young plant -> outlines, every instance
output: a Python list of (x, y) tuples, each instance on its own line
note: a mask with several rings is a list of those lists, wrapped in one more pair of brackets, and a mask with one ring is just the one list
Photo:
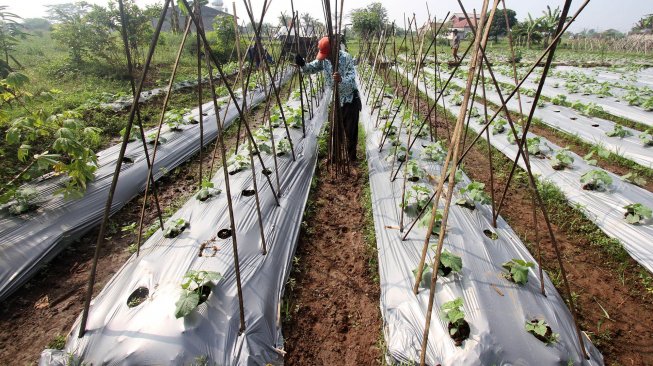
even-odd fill
[(502, 118), (499, 118), (492, 122), (492, 134), (494, 135), (503, 133), (505, 131), (505, 127), (508, 123), (506, 119)]
[(13, 194), (13, 202), (9, 206), (9, 212), (15, 215), (19, 215), (27, 212), (34, 208), (34, 203), (33, 205), (32, 200), (38, 196), (38, 191), (34, 188), (28, 187), (24, 187), (16, 190)]
[[(156, 141), (157, 132), (152, 132), (146, 136), (146, 140), (148, 144), (152, 144), (153, 145)], [(158, 144), (163, 144), (167, 142), (167, 139), (160, 135), (158, 140)]]
[(425, 208), (430, 198), (431, 194), (431, 190), (425, 185), (416, 184), (405, 190), (404, 200), (401, 207), (408, 214), (414, 216), (418, 214), (421, 210)]
[(426, 174), (423, 168), (420, 167), (418, 163), (414, 160), (409, 160), (409, 161), (406, 166), (407, 171), (406, 173), (409, 181), (415, 182), (419, 180), (420, 179), (424, 178), (425, 174)]
[[(546, 156), (542, 150), (542, 145), (541, 138), (539, 137), (533, 137), (531, 138), (527, 138), (527, 149), (529, 154), (535, 156), (542, 158)], [(545, 143), (544, 146), (548, 146)]]
[(173, 131), (182, 131), (181, 126), (188, 124), (188, 122), (184, 118), (184, 114), (190, 113), (190, 109), (173, 109), (168, 111), (164, 115), (164, 120), (167, 126)]
[(259, 150), (268, 154), (271, 154), (272, 152), (271, 142), (269, 130), (267, 130), (264, 128), (259, 128), (251, 134), (254, 139), (255, 144), (256, 143)]
[(653, 129), (649, 129), (639, 134), (639, 136), (638, 137), (643, 145), (646, 146), (653, 146)]
[(612, 183), (612, 179), (605, 171), (599, 170), (592, 170), (587, 172), (581, 176), (580, 181), (583, 185), (582, 188), (586, 190), (604, 191), (608, 189)]
[(480, 116), (480, 114), (477, 107), (475, 107), (475, 106), (471, 108), (469, 112), (470, 117), (475, 118)]
[(184, 276), (182, 280), (181, 287), (182, 291), (179, 298), (176, 303), (175, 316), (177, 319), (182, 318), (188, 315), (199, 305), (205, 302), (208, 298), (214, 285), (213, 281), (218, 281), (223, 277), (220, 273), (212, 271), (201, 271), (189, 270)]
[(614, 127), (613, 131), (607, 132), (606, 133), (607, 136), (612, 137), (617, 137), (622, 138), (627, 137), (632, 135), (632, 133), (628, 130), (627, 130), (622, 126), (618, 124), (615, 124)]
[(553, 104), (558, 105), (565, 105), (566, 103), (566, 95), (562, 94), (558, 94), (551, 100)]
[(562, 170), (571, 167), (575, 159), (569, 154), (569, 148), (565, 148), (557, 151), (556, 152), (551, 160), (551, 164), (554, 170)]
[(459, 273), (462, 269), (462, 259), (458, 256), (451, 253), (444, 248), (441, 253), (440, 260), (438, 267), (438, 275), (445, 277), (451, 273)]
[(443, 161), (446, 156), (446, 150), (443, 146), (442, 141), (436, 141), (438, 142), (433, 142), (427, 145), (422, 151), (421, 155), (424, 159), (437, 162), (439, 163)]
[(507, 270), (507, 273), (504, 273), (504, 277), (509, 280), (520, 285), (525, 285), (528, 281), (528, 276), (529, 268), (534, 267), (534, 263), (525, 261), (521, 259), (515, 258), (511, 260), (502, 264), (502, 267)]
[(184, 230), (190, 226), (190, 223), (183, 219), (184, 218), (179, 218), (170, 222), (167, 228), (164, 232), (163, 236), (166, 238), (172, 238), (176, 237), (181, 234)]
[(278, 107), (274, 107), (271, 112), (270, 115), (269, 119), (269, 123), (271, 127), (276, 128), (280, 126), (281, 122), (281, 116)]
[(244, 146), (240, 149), (240, 152), (229, 157), (227, 161), (229, 174), (234, 174), (243, 170), (250, 167), (251, 163), (249, 155), (250, 153), (248, 149)]
[[(404, 146), (398, 146), (396, 150), (396, 157), (397, 161), (401, 162), (405, 162), (407, 157), (407, 148)], [(412, 156), (412, 152), (411, 150), (411, 154)]]
[(299, 108), (293, 109), (289, 114), (289, 127), (298, 129), (303, 127), (302, 126), (303, 122), (302, 121), (302, 111), (300, 106)]
[[(441, 227), (443, 215), (443, 209), (437, 209), (435, 215), (435, 219), (433, 227), (432, 234), (439, 236), (441, 231)], [(418, 223), (420, 227), (428, 228), (430, 224), (431, 215), (431, 211), (428, 211), (421, 217)]]
[(641, 187), (645, 185), (646, 185), (647, 182), (645, 178), (641, 177), (638, 173), (634, 172), (630, 172), (620, 177), (620, 179), (624, 181)]
[(464, 340), (468, 339), (470, 332), (470, 326), (464, 318), (465, 315), (463, 309), (463, 299), (459, 297), (454, 300), (445, 303), (440, 307), (442, 319), (447, 321), (449, 334), (457, 346), (461, 346)]
[(535, 336), (539, 340), (548, 345), (554, 343), (558, 342), (559, 338), (559, 334), (554, 333), (548, 324), (543, 320), (536, 320), (526, 321), (525, 324), (525, 330)]
[[(130, 134), (128, 140), (130, 142), (136, 141), (141, 139), (141, 135), (138, 126), (133, 126), (130, 130)], [(122, 138), (124, 138), (126, 130), (126, 128), (123, 128), (120, 132), (121, 139)]]
[(288, 137), (283, 137), (285, 138), (279, 139), (276, 143), (276, 152), (277, 156), (281, 156), (291, 152), (292, 148), (290, 142), (287, 138)]
[(509, 143), (515, 145), (518, 141), (519, 138), (520, 140), (523, 133), (521, 126), (515, 125), (515, 131), (517, 136), (517, 140), (511, 130), (507, 134), (507, 140)]
[(633, 203), (623, 207), (626, 209), (624, 216), (627, 222), (631, 224), (639, 224), (643, 223), (647, 220), (651, 219), (653, 212), (650, 208), (639, 203)]
[(647, 111), (653, 111), (653, 96), (651, 96), (645, 101), (641, 104), (641, 108), (642, 108)]
[(216, 196), (221, 193), (221, 189), (214, 188), (214, 183), (207, 179), (203, 180), (201, 185), (201, 189), (196, 193), (195, 198), (200, 201), (205, 201), (211, 198)]
[(606, 159), (610, 157), (610, 151), (601, 147), (595, 147), (587, 154), (583, 157), (584, 160), (588, 165), (595, 166), (597, 165), (597, 160), (593, 158), (594, 154), (596, 154), (600, 157)]
[(461, 106), (463, 101), (463, 98), (461, 94), (459, 93), (457, 93), (452, 96), (450, 101), (453, 105), (457, 106)]
[(477, 181), (473, 181), (466, 186), (460, 189), (461, 196), (456, 202), (457, 205), (473, 210), (476, 208), (476, 203), (483, 204), (488, 204), (491, 202), (491, 198), (489, 196), (484, 190), (485, 184)]
[(383, 133), (389, 135), (387, 136), (392, 136), (396, 135), (397, 131), (397, 127), (393, 125), (391, 121), (387, 121), (389, 122), (386, 122), (383, 129)]

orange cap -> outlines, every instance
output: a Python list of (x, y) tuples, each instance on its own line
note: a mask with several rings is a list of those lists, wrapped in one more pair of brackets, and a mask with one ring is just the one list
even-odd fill
[(328, 37), (324, 37), (319, 40), (318, 45), (318, 49), (319, 51), (316, 58), (319, 60), (323, 60), (327, 58), (329, 56), (330, 52), (330, 44), (329, 39)]

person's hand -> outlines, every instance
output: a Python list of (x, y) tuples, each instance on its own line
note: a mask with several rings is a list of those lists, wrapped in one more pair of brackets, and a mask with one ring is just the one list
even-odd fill
[(342, 81), (341, 74), (340, 76), (339, 72), (335, 72), (334, 74), (333, 72), (333, 78), (334, 82), (338, 83)]
[(295, 57), (295, 64), (300, 67), (306, 66), (305, 65), (306, 63), (304, 59), (300, 54), (296, 54)]

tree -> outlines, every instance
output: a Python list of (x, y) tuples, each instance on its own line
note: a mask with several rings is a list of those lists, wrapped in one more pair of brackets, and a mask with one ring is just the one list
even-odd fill
[(25, 18), (22, 23), (24, 27), (28, 30), (33, 31), (46, 31), (50, 29), (51, 25), (51, 24), (47, 19), (41, 18)]
[(375, 2), (364, 8), (353, 9), (349, 14), (354, 32), (363, 36), (368, 36), (373, 34), (380, 35), (380, 32), (387, 26), (387, 11), (381, 2)]
[[(494, 18), (490, 28), (489, 36), (493, 37), (496, 44), (498, 41), (498, 37), (507, 35), (507, 28), (505, 16), (503, 10), (497, 10), (497, 13)], [(511, 29), (518, 23), (516, 16), (516, 12), (510, 9), (506, 9), (506, 12), (508, 20), (508, 24)], [(488, 13), (488, 19), (490, 14)]]
[(21, 65), (10, 53), (14, 50), (14, 46), (18, 43), (19, 38), (24, 38), (28, 35), (23, 30), (24, 26), (17, 21), (21, 19), (18, 15), (5, 11), (9, 6), (0, 6), (0, 46), (2, 50), (4, 60), (0, 62), (0, 75), (3, 79), (12, 70), (9, 64), (9, 60), (12, 59), (16, 64)]
[(533, 19), (530, 13), (528, 13), (528, 19), (523, 22), (524, 28), (527, 34), (527, 47), (530, 48), (531, 46), (531, 42), (533, 34), (540, 26), (540, 20), (538, 19)]
[(547, 6), (547, 10), (543, 11), (543, 15), (538, 19), (539, 23), (538, 29), (542, 34), (542, 35), (547, 42), (546, 43), (548, 46), (557, 29), (558, 24), (560, 20), (561, 12), (559, 6), (552, 10), (548, 4)]
[(211, 48), (218, 61), (225, 63), (229, 61), (230, 56), (236, 42), (236, 35), (233, 23), (233, 18), (229, 14), (215, 17), (213, 24), (213, 31), (208, 33), (208, 37), (211, 44)]
[(632, 29), (631, 32), (636, 33), (653, 33), (653, 14), (650, 14), (643, 16), (636, 24)]

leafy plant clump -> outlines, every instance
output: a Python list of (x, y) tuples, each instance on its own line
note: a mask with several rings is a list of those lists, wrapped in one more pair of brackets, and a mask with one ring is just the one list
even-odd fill
[(415, 184), (405, 191), (404, 200), (401, 207), (407, 214), (415, 216), (422, 210), (426, 208), (431, 195), (431, 190), (427, 186), (419, 184)]
[(173, 220), (165, 230), (163, 236), (166, 238), (172, 238), (176, 237), (182, 233), (186, 228), (190, 227), (190, 223), (183, 219), (184, 218), (178, 218), (180, 219)]
[(558, 105), (565, 105), (566, 103), (566, 95), (562, 94), (558, 94), (551, 100), (553, 104)]
[(227, 161), (228, 167), (228, 174), (234, 174), (243, 170), (251, 166), (251, 163), (249, 155), (249, 150), (244, 145), (237, 154), (233, 154)]
[(642, 187), (647, 183), (646, 179), (635, 172), (630, 172), (620, 177), (624, 182), (626, 182)]
[(548, 345), (554, 343), (558, 342), (559, 338), (559, 334), (554, 333), (548, 324), (543, 320), (536, 320), (526, 321), (525, 324), (525, 330), (535, 336), (539, 340)]
[(512, 132), (511, 132), (507, 134), (507, 140), (509, 143), (514, 145), (515, 144), (520, 140), (523, 133), (522, 128), (519, 126), (515, 125), (515, 130), (517, 137), (516, 139), (514, 135)]
[(9, 206), (9, 211), (11, 214), (18, 215), (25, 213), (33, 209), (35, 206), (32, 201), (38, 196), (38, 192), (35, 188), (27, 187), (16, 189), (13, 195), (13, 202)]
[(606, 131), (606, 135), (609, 137), (617, 137), (622, 138), (627, 137), (632, 135), (632, 133), (628, 130), (627, 130), (622, 126), (618, 124), (615, 124), (614, 127), (613, 131), (607, 132)]
[(195, 198), (200, 201), (205, 201), (211, 198), (216, 196), (221, 193), (221, 190), (217, 188), (214, 188), (214, 183), (209, 180), (204, 180), (201, 185), (201, 189), (195, 194)]
[[(542, 145), (541, 138), (539, 137), (534, 137), (530, 138), (527, 138), (526, 143), (527, 141), (527, 149), (529, 154), (540, 158), (544, 158), (546, 156), (545, 155), (542, 149)], [(546, 144), (543, 145), (547, 146)]]
[(506, 119), (502, 118), (499, 118), (492, 122), (492, 134), (494, 135), (503, 133), (505, 131), (505, 127), (508, 123)]
[(551, 160), (551, 164), (554, 170), (562, 170), (571, 167), (575, 159), (569, 154), (569, 148), (565, 148), (557, 151), (553, 156)]
[(407, 179), (410, 181), (415, 182), (419, 180), (424, 178), (426, 174), (425, 170), (421, 167), (419, 165), (415, 160), (411, 160), (407, 163), (406, 168)]
[(169, 129), (173, 131), (180, 131), (182, 130), (181, 126), (188, 124), (184, 117), (185, 114), (190, 113), (190, 109), (171, 109), (173, 110), (166, 111), (164, 115), (164, 120)]
[[(443, 215), (443, 209), (437, 209), (435, 214), (435, 218), (433, 227), (432, 234), (438, 236), (440, 235)], [(424, 227), (428, 229), (430, 222), (431, 216), (430, 211), (423, 215), (420, 219), (418, 223), (420, 227)]]
[(276, 142), (276, 154), (277, 156), (281, 156), (291, 152), (292, 149), (291, 144), (287, 137), (284, 137)]
[(484, 190), (485, 184), (477, 181), (473, 181), (466, 186), (460, 189), (460, 194), (464, 196), (459, 198), (456, 202), (457, 205), (473, 210), (476, 208), (476, 203), (483, 204), (488, 204), (491, 202), (491, 198), (489, 196)]
[(442, 320), (447, 321), (449, 334), (454, 341), (456, 346), (461, 346), (464, 340), (468, 339), (470, 332), (470, 326), (464, 318), (465, 315), (463, 309), (463, 299), (459, 297), (451, 301), (445, 303), (440, 307)]
[(505, 278), (520, 285), (525, 285), (528, 281), (528, 274), (529, 268), (534, 267), (534, 263), (525, 261), (521, 259), (515, 258), (511, 260), (502, 264), (502, 267), (507, 270), (507, 273), (503, 273)]
[(653, 213), (652, 209), (639, 203), (635, 203), (624, 206), (625, 211), (624, 217), (628, 223), (633, 224), (642, 224), (647, 220), (651, 219)]
[(438, 141), (428, 144), (422, 151), (421, 155), (424, 159), (434, 161), (439, 163), (444, 161), (447, 153), (445, 148), (443, 146), (441, 141)]
[(649, 129), (645, 131), (638, 135), (638, 137), (643, 145), (646, 146), (653, 146), (653, 129)]
[(182, 291), (179, 298), (176, 303), (175, 316), (177, 319), (182, 318), (188, 315), (199, 305), (207, 300), (211, 292), (211, 288), (214, 284), (213, 281), (221, 280), (222, 276), (220, 273), (212, 271), (201, 271), (189, 270), (184, 276), (182, 280), (181, 287)]
[[(130, 130), (130, 134), (128, 140), (130, 142), (136, 141), (141, 139), (141, 135), (138, 126), (133, 126)], [(120, 131), (120, 134), (121, 138), (124, 138), (126, 131), (126, 127)]]
[(463, 101), (463, 98), (461, 94), (459, 93), (457, 93), (452, 96), (450, 101), (453, 105), (457, 106), (461, 106)]
[(605, 191), (609, 188), (613, 181), (611, 177), (605, 171), (599, 170), (592, 170), (582, 175), (580, 181), (583, 185), (582, 188), (586, 190)]
[(461, 257), (454, 255), (445, 249), (441, 252), (440, 261), (438, 267), (438, 274), (445, 277), (452, 273), (459, 273), (462, 269), (462, 261)]

